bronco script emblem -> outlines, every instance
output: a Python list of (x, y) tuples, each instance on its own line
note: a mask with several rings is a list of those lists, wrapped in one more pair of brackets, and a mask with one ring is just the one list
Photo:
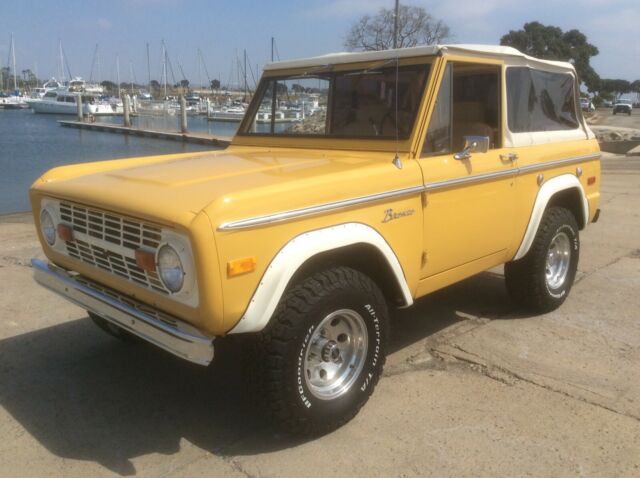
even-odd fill
[(413, 215), (416, 209), (408, 209), (396, 212), (392, 209), (385, 210), (385, 216), (381, 223), (386, 223), (396, 219)]

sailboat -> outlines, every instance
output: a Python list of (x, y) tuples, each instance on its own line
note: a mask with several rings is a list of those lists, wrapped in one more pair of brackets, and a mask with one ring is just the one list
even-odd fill
[(7, 109), (24, 109), (29, 107), (18, 89), (17, 84), (16, 58), (15, 55), (15, 47), (13, 34), (11, 34), (10, 57), (12, 60), (12, 66), (11, 70), (13, 74), (13, 92), (9, 95), (0, 97), (0, 107)]

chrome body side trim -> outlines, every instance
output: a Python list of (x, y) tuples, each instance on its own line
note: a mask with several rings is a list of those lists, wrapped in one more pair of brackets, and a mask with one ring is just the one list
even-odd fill
[(578, 156), (519, 167), (493, 172), (434, 182), (422, 185), (343, 200), (302, 208), (239, 220), (224, 223), (217, 227), (219, 231), (226, 231), (243, 229), (281, 222), (297, 218), (319, 214), (323, 212), (340, 209), (381, 200), (443, 189), (468, 184), (473, 184), (503, 177), (514, 177), (525, 173), (601, 159), (600, 153), (591, 154)]
[(161, 320), (141, 308), (137, 308), (132, 305), (136, 302), (129, 299), (126, 303), (104, 293), (81, 282), (73, 275), (64, 270), (38, 259), (32, 259), (31, 263), (34, 271), (34, 279), (42, 286), (58, 294), (86, 310), (92, 311), (101, 317), (155, 345), (183, 359), (202, 365), (208, 365), (214, 357), (213, 338), (202, 334), (198, 330), (182, 321), (171, 317), (171, 321)]
[(555, 167), (558, 167), (595, 160), (599, 160), (601, 156), (600, 152), (592, 154), (577, 156), (559, 160), (548, 161), (541, 163), (518, 167), (518, 174), (527, 173), (534, 171), (542, 170)]
[(421, 193), (425, 188), (421, 185), (413, 187), (389, 191), (366, 196), (332, 202), (308, 207), (302, 208), (236, 221), (221, 224), (217, 229), (223, 231), (248, 228), (268, 224), (285, 221), (299, 217), (314, 215), (330, 210), (341, 209), (361, 204), (386, 199)]
[(430, 191), (452, 187), (467, 184), (477, 183), (502, 177), (509, 176), (516, 176), (518, 171), (515, 167), (510, 169), (488, 173), (486, 173), (453, 179), (429, 183), (425, 184), (424, 190)]

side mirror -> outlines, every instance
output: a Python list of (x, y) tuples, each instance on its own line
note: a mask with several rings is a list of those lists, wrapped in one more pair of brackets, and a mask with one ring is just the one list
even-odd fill
[(489, 136), (464, 136), (465, 142), (464, 149), (460, 152), (454, 154), (454, 159), (459, 160), (463, 160), (471, 158), (471, 153), (486, 153), (489, 148)]

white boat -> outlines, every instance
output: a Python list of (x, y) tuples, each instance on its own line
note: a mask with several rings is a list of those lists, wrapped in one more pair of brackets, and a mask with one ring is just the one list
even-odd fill
[(71, 92), (77, 92), (88, 93), (96, 95), (101, 95), (104, 93), (104, 89), (101, 85), (90, 83), (88, 83), (80, 77), (75, 77), (69, 81), (67, 85), (67, 89)]
[(174, 116), (176, 113), (179, 107), (175, 102), (168, 100), (155, 101), (153, 100), (137, 100), (135, 103), (135, 112), (142, 116)]
[(64, 89), (63, 85), (52, 77), (51, 79), (44, 83), (42, 87), (36, 87), (31, 89), (30, 94), (30, 99), (41, 99), (47, 92), (62, 89)]
[(208, 115), (208, 119), (212, 121), (237, 122), (240, 122), (243, 118), (246, 112), (246, 108), (243, 106), (232, 106), (226, 107), (218, 108), (211, 110)]
[[(274, 123), (293, 123), (298, 122), (302, 120), (302, 116), (300, 112), (292, 112), (290, 111), (286, 112), (282, 110), (276, 110), (274, 117)], [(260, 110), (256, 115), (256, 123), (263, 124), (267, 124), (271, 123), (272, 119), (272, 115), (270, 110)]]
[(12, 58), (12, 69), (8, 70), (13, 72), (13, 86), (14, 90), (11, 95), (2, 95), (0, 98), (0, 107), (7, 109), (23, 109), (28, 107), (24, 97), (22, 95), (18, 89), (17, 80), (17, 75), (14, 38), (12, 33), (11, 37), (10, 50), (10, 58)]
[[(27, 100), (28, 105), (32, 108), (35, 113), (77, 115), (77, 98), (81, 93), (64, 90), (53, 90), (48, 92), (40, 99), (31, 99)], [(100, 100), (98, 96), (86, 93), (82, 94), (83, 114), (97, 116), (122, 114), (122, 110), (117, 103)]]
[(25, 98), (19, 95), (6, 95), (0, 97), (0, 108), (9, 109), (22, 109), (29, 108)]

